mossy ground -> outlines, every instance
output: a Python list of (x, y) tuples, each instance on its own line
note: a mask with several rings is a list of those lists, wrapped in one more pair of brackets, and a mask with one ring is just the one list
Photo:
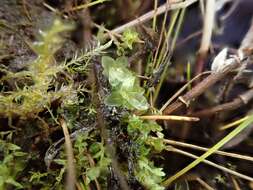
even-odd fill
[[(66, 139), (61, 126), (66, 123), (72, 143), (76, 178), (75, 185), (77, 189), (148, 189), (157, 190), (164, 189), (161, 182), (179, 170), (192, 160), (174, 153), (165, 151), (170, 147), (163, 143), (163, 139), (174, 139), (210, 147), (228, 132), (217, 130), (220, 126), (242, 117), (251, 110), (252, 102), (242, 106), (235, 112), (225, 112), (202, 118), (198, 123), (180, 122), (157, 122), (141, 119), (141, 115), (160, 114), (158, 109), (182, 86), (188, 82), (194, 73), (193, 63), (197, 60), (196, 54), (200, 37), (198, 36), (184, 43), (184, 39), (196, 28), (202, 28), (195, 21), (201, 18), (196, 5), (184, 10), (173, 11), (168, 17), (167, 23), (163, 22), (163, 17), (158, 17), (154, 30), (151, 23), (143, 24), (133, 29), (127, 29), (122, 35), (107, 32), (102, 26), (112, 29), (150, 10), (154, 6), (152, 1), (102, 1), (88, 9), (72, 10), (78, 5), (88, 3), (84, 1), (44, 1), (40, 0), (32, 1), (1, 0), (0, 5), (0, 170), (0, 189), (65, 189), (69, 165), (64, 145)], [(236, 181), (242, 189), (252, 188), (252, 184), (221, 171), (201, 164), (188, 174), (178, 180), (168, 188), (175, 189), (202, 189), (198, 179), (202, 179), (216, 189), (233, 189)], [(185, 110), (176, 114), (187, 115), (223, 102), (216, 97), (223, 85), (221, 80), (217, 85), (207, 91)], [(220, 156), (210, 158), (217, 163), (252, 176), (252, 164)], [(252, 155), (252, 140), (250, 130), (238, 138), (244, 142), (232, 146), (232, 150), (244, 154)], [(213, 51), (218, 51), (220, 46), (238, 47), (242, 37), (238, 40), (235, 35), (231, 43), (226, 37), (219, 37), (218, 31), (214, 36)], [(164, 23), (168, 27), (169, 45), (157, 54), (159, 43), (159, 35)], [(241, 83), (230, 94), (229, 101), (249, 87)], [(213, 59), (214, 55), (211, 51), (207, 59)], [(161, 63), (168, 60), (168, 66)], [(229, 75), (225, 82), (233, 77)]]

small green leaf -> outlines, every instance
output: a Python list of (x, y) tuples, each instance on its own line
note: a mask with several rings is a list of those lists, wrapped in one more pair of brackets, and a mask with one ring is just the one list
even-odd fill
[(101, 169), (105, 169), (111, 162), (111, 159), (104, 157), (102, 157), (104, 158), (99, 161), (99, 166), (100, 164)]
[(90, 168), (87, 172), (87, 176), (90, 180), (90, 181), (94, 180), (99, 177), (100, 171), (99, 167), (92, 167), (94, 168)]
[(92, 143), (89, 149), (89, 151), (93, 154), (95, 154), (99, 152), (101, 147), (101, 144), (97, 142), (93, 142), (95, 143)]
[(123, 105), (123, 101), (124, 101), (122, 96), (121, 96), (119, 92), (115, 91), (110, 94), (110, 95), (105, 98), (105, 103), (110, 106), (121, 106)]
[(19, 152), (14, 152), (13, 155), (18, 157), (22, 157), (27, 155), (28, 154), (23, 152), (17, 151)]
[(109, 70), (115, 62), (116, 61), (112, 58), (108, 56), (103, 56), (102, 59), (102, 65), (104, 69), (104, 70), (103, 74), (108, 77), (109, 75)]
[(12, 178), (10, 177), (7, 179), (6, 179), (5, 183), (10, 184), (16, 187), (16, 189), (20, 189), (23, 188), (22, 184), (19, 183)]
[(120, 56), (122, 57), (118, 57), (116, 60), (117, 64), (120, 64), (121, 66), (126, 68), (128, 65), (128, 59), (124, 56)]
[(137, 92), (131, 92), (121, 91), (121, 94), (124, 99), (134, 108), (138, 110), (144, 110), (148, 109), (148, 105), (149, 106), (145, 97), (141, 94)]
[(162, 168), (158, 168), (154, 167), (153, 163), (147, 160), (149, 159), (145, 158), (141, 158), (138, 162), (139, 171), (136, 174), (137, 178), (147, 189), (154, 190), (161, 190), (165, 189), (159, 184), (162, 180), (162, 177), (166, 175), (165, 174), (162, 170)]
[(164, 139), (162, 138), (155, 138), (157, 139), (150, 138), (149, 140), (149, 144), (153, 146), (155, 150), (159, 152), (163, 150), (163, 148), (164, 150), (166, 146), (164, 144)]
[(109, 70), (109, 83), (110, 83), (112, 87), (116, 87), (121, 86), (124, 88), (132, 88), (134, 86), (135, 82), (135, 78), (132, 74), (132, 73), (127, 70), (127, 69), (119, 67), (111, 67)]
[(6, 143), (6, 148), (9, 150), (16, 151), (14, 150), (19, 150), (22, 149), (18, 146), (14, 144), (10, 143)]
[(65, 166), (67, 162), (66, 160), (62, 159), (54, 159), (54, 162), (60, 165), (61, 165)]
[(63, 180), (63, 176), (65, 172), (66, 168), (65, 167), (61, 168), (61, 169), (58, 175), (55, 179), (56, 179), (56, 185), (59, 185), (62, 180)]
[(128, 29), (124, 31), (123, 34), (122, 40), (123, 42), (123, 46), (126, 48), (132, 49), (133, 43), (137, 42), (139, 40), (138, 35), (138, 33), (132, 30)]
[(104, 69), (104, 73), (106, 77), (107, 76), (112, 89), (111, 95), (105, 98), (106, 105), (107, 104), (113, 106), (121, 106), (130, 109), (144, 110), (148, 109), (149, 105), (146, 99), (143, 95), (144, 91), (138, 84), (136, 76), (130, 71), (127, 67), (128, 62), (126, 57), (120, 57), (115, 60), (107, 56), (103, 56), (105, 57), (102, 57), (102, 64)]
[(29, 180), (29, 182), (33, 182), (33, 181), (38, 182), (42, 179), (40, 178), (46, 177), (50, 174), (46, 172), (46, 173), (35, 172), (31, 172), (32, 174)]

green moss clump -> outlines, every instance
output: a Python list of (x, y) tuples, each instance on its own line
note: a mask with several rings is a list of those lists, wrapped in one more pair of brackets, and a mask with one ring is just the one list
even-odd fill
[[(59, 20), (55, 20), (53, 24), (49, 30), (45, 31), (40, 31), (41, 39), (37, 42), (32, 45), (33, 49), (37, 55), (37, 58), (32, 62), (28, 66), (27, 70), (15, 73), (11, 72), (4, 68), (0, 69), (5, 74), (0, 80), (2, 84), (12, 81), (16, 87), (11, 91), (4, 91), (0, 93), (0, 116), (9, 118), (17, 116), (26, 117), (30, 117), (40, 112), (44, 109), (50, 106), (51, 102), (57, 99), (68, 96), (71, 92), (71, 85), (62, 87), (58, 89), (54, 88), (54, 79), (57, 74), (65, 69), (65, 65), (63, 64), (57, 65), (54, 58), (54, 55), (61, 46), (63, 41), (59, 34), (59, 33), (70, 30), (72, 26), (64, 24)], [(20, 85), (19, 81), (23, 81)], [(56, 90), (50, 90), (50, 88), (54, 89)]]

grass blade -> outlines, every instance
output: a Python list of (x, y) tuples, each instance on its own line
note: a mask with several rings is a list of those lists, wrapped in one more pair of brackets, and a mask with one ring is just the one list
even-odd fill
[(163, 182), (162, 185), (167, 186), (173, 182), (175, 180), (196, 166), (201, 162), (207, 158), (209, 156), (215, 152), (219, 149), (225, 144), (237, 135), (243, 130), (248, 127), (252, 122), (253, 124), (253, 114), (249, 116), (247, 120), (246, 120), (242, 123), (216, 144), (212, 147), (205, 153), (197, 159), (184, 168), (174, 175)]

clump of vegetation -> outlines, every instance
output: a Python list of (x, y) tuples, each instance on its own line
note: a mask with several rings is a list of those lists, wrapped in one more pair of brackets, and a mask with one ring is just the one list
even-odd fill
[[(2, 65), (1, 72), (5, 74), (1, 77), (2, 86), (4, 87), (12, 82), (15, 84), (13, 88), (8, 87), (9, 91), (3, 88), (0, 97), (0, 116), (3, 118), (8, 118), (10, 126), (12, 126), (11, 120), (16, 117), (20, 117), (29, 121), (29, 118), (36, 118), (38, 114), (44, 110), (48, 110), (56, 123), (57, 121), (50, 110), (51, 102), (58, 100), (63, 100), (62, 107), (58, 110), (58, 114), (62, 114), (66, 108), (66, 117), (69, 117), (69, 122), (70, 127), (77, 122), (76, 111), (81, 109), (76, 107), (82, 103), (84, 99), (80, 99), (76, 96), (81, 90), (82, 86), (74, 88), (74, 82), (66, 72), (72, 73), (86, 73), (88, 64), (92, 56), (99, 55), (105, 49), (110, 46), (111, 41), (104, 46), (98, 46), (87, 52), (76, 53), (71, 59), (59, 64), (54, 57), (55, 53), (61, 48), (63, 41), (60, 33), (72, 30), (73, 26), (63, 23), (57, 19), (47, 31), (40, 31), (40, 40), (32, 44), (31, 46), (38, 57), (33, 61), (23, 70), (15, 73), (8, 70)], [(106, 160), (104, 147), (96, 141), (89, 147), (91, 153), (95, 156), (90, 158), (99, 160), (97, 166), (90, 165), (89, 157), (83, 155), (88, 145), (85, 141), (93, 137), (82, 134), (76, 141), (75, 146), (77, 152), (77, 162), (80, 167), (80, 176), (85, 168), (85, 176), (87, 176), (85, 183), (86, 184), (98, 177), (101, 168), (106, 168), (110, 161)], [(25, 157), (27, 154), (21, 152), (19, 147), (14, 144), (8, 143), (1, 139), (1, 151), (3, 151), (3, 160), (1, 164), (4, 173), (1, 178), (1, 187), (5, 187), (8, 183), (20, 188), (24, 187), (19, 182), (15, 181), (17, 174), (21, 172), (25, 167), (26, 160)], [(65, 165), (66, 161), (57, 161), (57, 163), (65, 166), (60, 170), (41, 173), (40, 171), (32, 172), (30, 183), (36, 185), (41, 184), (45, 187), (51, 188), (54, 186), (58, 188), (63, 184), (63, 176), (66, 170)], [(58, 81), (60, 73), (66, 76), (63, 82)], [(85, 109), (92, 115), (89, 105)], [(52, 184), (43, 181), (46, 180), (54, 179), (57, 181), (51, 180)], [(17, 160), (16, 165), (13, 165), (14, 158)], [(86, 159), (86, 164), (83, 163)]]
[[(153, 149), (160, 151), (164, 148), (163, 145), (163, 135), (161, 132), (162, 128), (154, 122), (145, 122), (140, 119), (136, 116), (130, 114), (129, 118), (128, 123), (127, 131), (130, 138), (136, 145), (136, 149), (133, 150), (133, 154), (136, 155), (136, 163), (135, 174), (137, 179), (145, 186), (149, 189), (154, 190), (158, 190), (165, 189), (158, 184), (162, 181), (162, 177), (166, 174), (162, 170), (162, 168), (156, 168), (150, 158), (152, 150)], [(126, 57), (120, 57), (115, 60), (110, 57), (105, 56), (101, 58), (105, 76), (107, 76), (112, 89), (111, 90), (111, 94), (107, 97), (106, 97), (105, 101), (106, 105), (123, 107), (132, 110), (136, 110), (140, 111), (147, 110), (149, 106), (146, 99), (144, 95), (144, 90), (140, 87), (136, 76), (127, 68), (128, 62)], [(151, 132), (157, 133), (159, 139), (154, 140), (152, 137)]]
[(125, 55), (128, 50), (130, 50), (130, 52), (133, 48), (133, 44), (138, 43), (136, 42), (140, 42), (139, 36), (137, 32), (131, 29), (128, 29), (124, 31), (122, 36), (121, 39), (122, 43), (116, 43), (117, 47), (117, 54), (120, 55)]
[[(3, 90), (1, 94), (1, 107), (0, 111), (1, 117), (6, 117), (10, 119), (18, 116), (27, 120), (34, 117), (44, 110), (48, 110), (56, 123), (58, 118), (62, 113), (69, 120), (68, 125), (70, 129), (80, 120), (75, 115), (80, 108), (84, 106), (83, 110), (86, 110), (92, 119), (96, 111), (90, 105), (84, 102), (83, 95), (78, 98), (78, 94), (83, 87), (74, 88), (74, 81), (70, 78), (66, 72), (71, 74), (86, 73), (88, 64), (91, 63), (91, 57), (96, 55), (100, 56), (103, 50), (109, 47), (111, 42), (94, 48), (90, 51), (79, 54), (75, 54), (72, 59), (59, 64), (54, 57), (55, 53), (60, 49), (63, 42), (60, 33), (72, 30), (73, 26), (64, 24), (60, 20), (56, 20), (48, 31), (40, 31), (41, 39), (31, 46), (38, 57), (29, 64), (26, 69), (15, 73), (10, 71), (3, 67), (0, 69), (4, 74), (1, 80), (3, 86), (16, 80), (15, 87), (8, 91)], [(115, 60), (108, 56), (102, 56), (103, 73), (108, 79), (110, 86), (110, 94), (104, 99), (106, 106), (113, 107), (121, 107), (130, 110), (135, 110), (144, 111), (148, 109), (149, 105), (144, 95), (144, 90), (140, 87), (139, 82), (135, 74), (128, 69), (128, 62), (127, 57), (120, 57)], [(106, 176), (110, 174), (108, 168), (112, 161), (107, 153), (105, 143), (97, 141), (99, 134), (96, 130), (92, 132), (88, 131), (78, 135), (74, 142), (74, 151), (77, 177), (79, 185), (84, 188), (88, 188), (90, 183), (94, 183), (97, 185), (106, 186)], [(150, 160), (150, 155), (152, 147), (160, 151), (162, 146), (162, 141), (156, 142), (150, 137), (151, 131), (160, 135), (161, 127), (153, 122), (144, 122), (137, 117), (130, 114), (127, 128), (129, 137), (138, 146), (132, 150), (134, 155), (137, 155), (135, 163), (136, 167), (135, 174), (138, 181), (150, 189), (158, 190), (163, 188), (159, 185), (164, 175), (161, 168), (156, 168)], [(27, 186), (35, 185), (44, 186), (44, 188), (62, 188), (66, 171), (66, 156), (62, 151), (60, 158), (54, 159), (54, 163), (58, 164), (61, 168), (47, 172), (35, 171), (31, 172), (30, 181), (32, 183)], [(139, 38), (136, 34), (129, 31), (125, 36), (121, 45), (123, 49), (132, 49), (132, 44)], [(26, 166), (24, 165), (14, 173), (6, 173), (6, 178), (2, 184), (9, 183), (20, 188), (22, 187), (21, 183), (14, 181), (18, 173)], [(51, 103), (57, 100), (64, 100), (55, 117), (50, 110)], [(4, 154), (3, 167), (9, 168), (10, 160), (5, 161), (8, 155)], [(11, 153), (12, 157), (17, 155), (21, 158), (27, 154), (19, 152)], [(66, 75), (63, 83), (58, 81), (60, 74)], [(15, 151), (21, 149), (14, 145)], [(150, 144), (145, 143), (149, 140)], [(27, 162), (24, 159), (22, 163)]]
[[(202, 186), (207, 189), (219, 189), (220, 185), (226, 189), (244, 187), (246, 183), (236, 178), (253, 181), (251, 177), (235, 171), (241, 165), (234, 162), (234, 158), (253, 161), (252, 157), (226, 152), (226, 148), (232, 148), (247, 138), (246, 145), (250, 147), (251, 126), (253, 122), (252, 111), (250, 107), (253, 95), (251, 78), (246, 75), (246, 82), (242, 81), (245, 92), (241, 93), (233, 100), (229, 102), (238, 93), (237, 80), (244, 74), (244, 70), (252, 60), (251, 31), (246, 35), (240, 47), (220, 49), (223, 44), (217, 44), (214, 36), (212, 51), (208, 51), (211, 43), (215, 11), (219, 9), (225, 9), (223, 3), (219, 4), (220, 8), (215, 7), (214, 0), (201, 3), (202, 12), (198, 11), (204, 22), (203, 33), (188, 34), (188, 26), (182, 27), (185, 18), (190, 26), (194, 24), (185, 17), (187, 7), (197, 1), (170, 2), (170, 8), (166, 4), (159, 6), (160, 1), (117, 1), (100, 0), (90, 1), (42, 1), (17, 3), (13, 1), (3, 0), (0, 10), (14, 6), (10, 13), (0, 14), (0, 37), (0, 63), (0, 115), (0, 189), (76, 189), (80, 190), (129, 189), (163, 190), (169, 187), (176, 189), (184, 188), (188, 189)], [(42, 22), (48, 23), (54, 12), (58, 16), (47, 30), (38, 30), (39, 37), (34, 43), (34, 28), (39, 22), (35, 13), (38, 9), (47, 15)], [(193, 38), (195, 44), (199, 34), (203, 35), (198, 57), (194, 45), (184, 45)], [(219, 169), (208, 173), (204, 166), (192, 173), (189, 171), (200, 163), (208, 164)], [(188, 165), (180, 170), (189, 161), (182, 159), (175, 164), (173, 157), (175, 153), (196, 159)], [(230, 167), (222, 166), (214, 154), (233, 158), (224, 157), (224, 161), (231, 161)], [(211, 71), (206, 76), (205, 65), (208, 59), (213, 60)], [(187, 149), (207, 150), (202, 155), (189, 153)], [(211, 146), (207, 148), (187, 143), (187, 140)], [(217, 61), (224, 68), (218, 71), (212, 68)], [(149, 10), (153, 5), (155, 10), (138, 18), (135, 17)], [(239, 107), (243, 109), (238, 113), (226, 114)], [(222, 127), (218, 125), (246, 115)], [(144, 22), (153, 19), (152, 28)], [(230, 14), (221, 18), (222, 22), (226, 22)], [(171, 169), (180, 171), (170, 176)], [(124, 26), (118, 25), (136, 18)], [(19, 19), (12, 15), (26, 15)], [(196, 127), (189, 127), (197, 120)], [(206, 121), (212, 121), (206, 129)], [(184, 139), (184, 143), (172, 139)], [(165, 17), (156, 17), (163, 12)], [(17, 62), (26, 62), (16, 67)], [(163, 159), (169, 154), (172, 159)], [(212, 161), (206, 159), (213, 154)], [(217, 89), (221, 89), (217, 99)], [(190, 12), (198, 9), (193, 6)], [(225, 131), (236, 126), (235, 130)], [(205, 106), (216, 105), (210, 109)], [(197, 68), (194, 74), (192, 66)], [(223, 183), (231, 180), (234, 183)], [(17, 9), (20, 13), (12, 13)], [(223, 147), (225, 151), (217, 151)], [(196, 73), (196, 78), (190, 78)], [(210, 88), (215, 84), (215, 89)], [(216, 54), (216, 58), (211, 57)]]
[(20, 189), (24, 188), (22, 184), (18, 182), (18, 177), (19, 179), (20, 175), (26, 166), (27, 162), (27, 158), (28, 154), (23, 152), (20, 147), (10, 142), (7, 142), (11, 140), (12, 132), (7, 132), (3, 133), (2, 131), (1, 135), (0, 144), (0, 153), (1, 157), (0, 166), (0, 189), (5, 190), (3, 189), (8, 189), (12, 186), (16, 188), (16, 189)]
[[(137, 144), (135, 152), (137, 156), (137, 166), (135, 169), (135, 173), (137, 178), (143, 185), (149, 189), (156, 190), (160, 190), (165, 188), (159, 185), (162, 181), (165, 174), (162, 168), (158, 168), (154, 166), (154, 163), (150, 160), (153, 151), (161, 152), (164, 149), (162, 129), (157, 123), (153, 122), (149, 122), (143, 121), (139, 118), (134, 115), (129, 118), (128, 125), (127, 129), (128, 133), (135, 143)], [(151, 134), (152, 132), (156, 134), (158, 138), (157, 139), (151, 138), (153, 137)]]
[(93, 181), (95, 181), (99, 180), (101, 184), (105, 184), (106, 180), (106, 176), (108, 175), (108, 166), (110, 165), (111, 161), (110, 157), (107, 155), (105, 147), (103, 143), (99, 142), (95, 139), (95, 135), (91, 133), (90, 134), (86, 133), (86, 134), (79, 135), (76, 141), (74, 146), (77, 152), (76, 156), (77, 166), (77, 170), (79, 174), (78, 176), (83, 176), (84, 181), (83, 182), (86, 187)]
[(60, 32), (72, 30), (72, 26), (64, 24), (59, 20), (55, 20), (55, 21), (50, 29), (46, 31), (40, 31), (41, 38), (40, 41), (34, 43), (32, 47), (37, 56), (37, 58), (28, 65), (26, 70), (15, 73), (11, 72), (4, 68), (1, 68), (1, 70), (5, 75), (1, 79), (2, 85), (4, 85), (4, 82), (13, 82), (14, 84), (13, 89), (7, 91), (3, 90), (0, 95), (0, 115), (2, 116), (11, 118), (15, 116), (28, 117), (32, 117), (40, 112), (45, 109), (49, 108), (51, 103), (57, 99), (69, 96), (72, 92), (71, 91), (71, 86), (66, 85), (62, 85), (57, 88), (55, 85), (55, 80), (58, 73), (62, 72), (66, 69), (66, 65), (60, 65), (55, 62), (54, 55), (61, 46), (63, 41), (59, 34)]
[(143, 94), (144, 94), (144, 89), (142, 89), (139, 85), (137, 78), (129, 69), (127, 69), (128, 62), (126, 57), (120, 57), (115, 60), (114, 59), (110, 57), (105, 56), (103, 57), (102, 58), (102, 63), (104, 70), (104, 75), (108, 77), (109, 82), (112, 88), (112, 91), (110, 95), (105, 100), (108, 105), (115, 106), (122, 106), (129, 109), (146, 110), (148, 109), (148, 104), (146, 99)]

